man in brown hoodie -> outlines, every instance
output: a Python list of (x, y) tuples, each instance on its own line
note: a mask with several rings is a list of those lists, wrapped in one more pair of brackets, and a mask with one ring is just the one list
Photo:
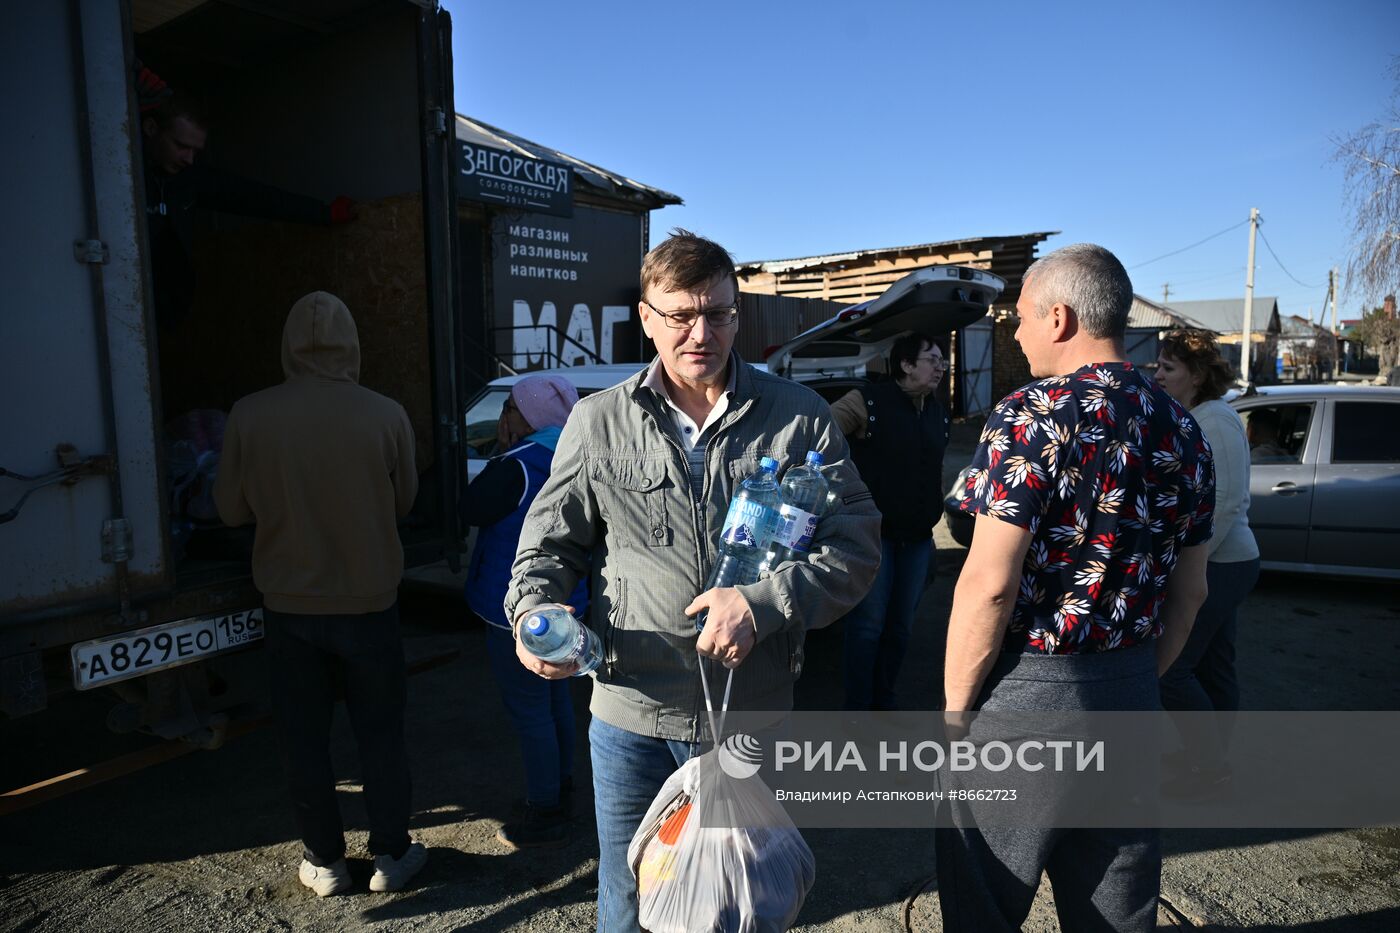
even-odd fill
[(214, 495), (220, 516), (229, 526), (256, 522), (252, 577), (263, 595), (273, 708), (280, 728), (293, 805), (305, 848), (299, 880), (322, 897), (351, 887), (329, 748), (330, 728), (337, 685), (343, 683), (349, 715), (358, 742), (370, 828), (368, 846), (376, 864), (370, 890), (397, 891), (423, 866), (427, 851), (409, 838), (410, 782), (404, 740), (406, 678), (396, 596), (404, 562), (396, 522), (408, 513), (417, 491), (413, 433), (404, 408), (394, 401), (358, 385), (360, 354), (356, 325), (343, 302), (326, 292), (314, 292), (294, 303), (284, 327), (282, 353), (285, 382), (239, 400), (229, 416)]

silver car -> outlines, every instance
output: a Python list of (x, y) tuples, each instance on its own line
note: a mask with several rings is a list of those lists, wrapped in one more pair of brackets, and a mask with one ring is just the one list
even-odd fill
[[(1244, 420), (1251, 447), (1250, 522), (1261, 553), (1261, 564), (1264, 569), (1400, 580), (1400, 388), (1307, 385), (1267, 387), (1229, 400)], [(960, 509), (967, 470), (962, 471), (949, 490), (944, 504), (950, 531), (957, 542), (970, 547), (974, 520)]]
[(1257, 540), (1264, 569), (1400, 579), (1400, 388), (1309, 385), (1268, 387), (1230, 401), (1244, 420), (1251, 447), (1251, 469), (1249, 521)]

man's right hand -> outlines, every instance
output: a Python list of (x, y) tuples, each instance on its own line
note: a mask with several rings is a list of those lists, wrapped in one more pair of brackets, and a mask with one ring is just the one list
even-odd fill
[(534, 606), (518, 617), (514, 628), (516, 652), (517, 657), (525, 668), (547, 680), (556, 680), (571, 676), (577, 671), (577, 663), (562, 665), (546, 662), (537, 657), (524, 646), (519, 637), (519, 627), (526, 616), (548, 609), (562, 609), (573, 615), (574, 607), (564, 604), (545, 603)]

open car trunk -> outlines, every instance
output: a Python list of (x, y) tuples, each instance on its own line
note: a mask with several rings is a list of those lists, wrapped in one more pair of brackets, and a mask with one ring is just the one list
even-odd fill
[(884, 357), (899, 335), (913, 332), (932, 336), (952, 332), (982, 319), (1004, 288), (1004, 280), (987, 271), (959, 266), (937, 266), (917, 270), (895, 282), (877, 298), (850, 307), (779, 346), (766, 360), (771, 372), (801, 381), (830, 381), (863, 377), (869, 364)]

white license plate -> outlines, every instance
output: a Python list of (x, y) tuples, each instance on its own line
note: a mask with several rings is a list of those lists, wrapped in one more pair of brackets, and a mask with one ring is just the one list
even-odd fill
[(102, 639), (97, 639), (74, 645), (71, 650), (74, 684), (76, 689), (81, 690), (142, 676), (151, 672), (180, 665), (261, 640), (264, 632), (261, 608), (226, 614), (181, 620)]

